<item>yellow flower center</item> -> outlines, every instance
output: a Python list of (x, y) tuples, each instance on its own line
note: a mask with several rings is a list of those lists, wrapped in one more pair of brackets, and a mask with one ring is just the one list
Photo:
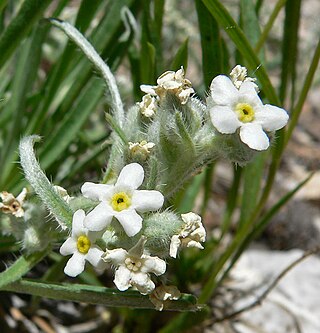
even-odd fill
[(87, 236), (83, 235), (81, 236), (79, 236), (77, 240), (77, 248), (79, 252), (83, 254), (87, 254), (91, 246), (91, 244), (90, 240)]
[(114, 194), (111, 200), (111, 205), (113, 209), (119, 212), (130, 207), (131, 203), (131, 198), (124, 192), (121, 192)]
[(238, 116), (238, 118), (240, 121), (245, 123), (253, 121), (255, 117), (255, 113), (254, 110), (250, 104), (246, 103), (238, 103), (235, 110)]
[(136, 271), (140, 270), (141, 266), (142, 266), (142, 262), (138, 260), (135, 260), (131, 258), (126, 258), (125, 260), (125, 264), (128, 269), (134, 272), (138, 272)]

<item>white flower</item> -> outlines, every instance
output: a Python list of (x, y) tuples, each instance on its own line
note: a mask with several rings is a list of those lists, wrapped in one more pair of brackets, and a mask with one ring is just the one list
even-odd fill
[(247, 77), (247, 68), (239, 65), (238, 65), (234, 67), (230, 73), (230, 76), (233, 83), (238, 90), (243, 82), (248, 82), (248, 81), (253, 83), (256, 91), (259, 92), (259, 86), (254, 83), (256, 80), (255, 78)]
[(175, 94), (180, 100), (182, 104), (186, 104), (191, 94), (193, 94), (194, 90), (190, 81), (184, 77), (184, 70), (182, 66), (177, 72), (171, 71), (167, 71), (160, 76), (157, 80), (157, 86), (143, 85), (140, 86), (140, 89), (144, 92), (151, 95), (157, 96), (161, 99), (169, 92)]
[(7, 214), (11, 214), (17, 217), (23, 217), (24, 215), (24, 211), (23, 206), (27, 193), (27, 189), (25, 188), (24, 187), (20, 194), (16, 197), (11, 193), (5, 191), (1, 192), (0, 193), (0, 197), (2, 201), (1, 203), (0, 201), (0, 211)]
[(162, 207), (164, 201), (164, 197), (160, 192), (153, 190), (136, 190), (142, 184), (144, 177), (144, 171), (141, 165), (137, 163), (132, 163), (125, 166), (121, 171), (115, 185), (97, 184), (87, 182), (82, 186), (81, 190), (84, 196), (92, 199), (101, 201), (87, 216), (85, 220), (85, 225), (89, 230), (96, 231), (102, 230), (110, 224), (114, 216), (120, 223), (129, 237), (136, 235), (142, 229), (142, 218), (137, 212), (141, 213), (156, 210)]
[(173, 235), (171, 239), (170, 247), (170, 251), (169, 253), (171, 257), (176, 258), (178, 249), (180, 246), (189, 247), (196, 247), (200, 249), (204, 249), (200, 242), (204, 242), (206, 238), (206, 232), (201, 222), (201, 217), (198, 215), (191, 212), (185, 214), (181, 214), (182, 219), (185, 223), (182, 229), (178, 235)]
[(242, 83), (238, 90), (227, 76), (220, 75), (213, 79), (210, 88), (212, 96), (208, 98), (211, 120), (214, 126), (220, 133), (227, 134), (235, 133), (239, 128), (240, 139), (251, 148), (259, 151), (266, 150), (269, 146), (269, 138), (265, 132), (275, 131), (285, 126), (288, 120), (288, 115), (285, 110), (269, 104), (263, 105), (255, 89), (254, 83), (248, 81)]
[(147, 159), (150, 154), (150, 150), (156, 145), (152, 142), (148, 142), (144, 140), (139, 143), (138, 142), (136, 143), (129, 142), (129, 149), (130, 153), (133, 157), (137, 157), (142, 159), (144, 161)]
[(181, 297), (181, 293), (180, 292), (176, 286), (171, 286), (161, 285), (154, 289), (154, 290), (149, 296), (150, 301), (155, 305), (156, 310), (161, 311), (163, 310), (165, 302), (168, 301), (173, 300), (177, 300)]
[(96, 245), (94, 244), (97, 238), (100, 234), (95, 232), (91, 232), (84, 226), (85, 212), (80, 209), (75, 212), (73, 216), (71, 237), (68, 238), (62, 245), (60, 249), (61, 255), (65, 256), (73, 254), (72, 256), (68, 261), (64, 269), (65, 274), (69, 276), (74, 277), (78, 275), (83, 272), (85, 265), (85, 261), (87, 261), (97, 269), (101, 271), (101, 270), (105, 264), (102, 260), (101, 256), (104, 252)]
[(165, 261), (159, 258), (143, 254), (143, 248), (145, 241), (142, 237), (137, 245), (127, 252), (126, 250), (121, 248), (112, 250), (106, 250), (103, 260), (116, 266), (114, 282), (117, 287), (120, 291), (124, 291), (131, 287), (136, 287), (141, 294), (149, 294), (154, 290), (155, 286), (154, 282), (150, 279), (150, 272), (158, 276), (164, 274), (166, 270), (166, 265)]
[(153, 117), (157, 110), (157, 101), (155, 97), (153, 97), (149, 94), (148, 94), (144, 96), (143, 95), (142, 102), (136, 103), (139, 105), (141, 114), (148, 118), (149, 118)]

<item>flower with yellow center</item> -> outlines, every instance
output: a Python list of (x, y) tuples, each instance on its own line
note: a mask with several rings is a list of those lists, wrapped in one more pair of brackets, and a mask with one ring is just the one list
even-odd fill
[(63, 243), (60, 249), (60, 253), (65, 256), (73, 254), (72, 256), (68, 261), (64, 269), (65, 274), (69, 276), (74, 277), (78, 275), (83, 272), (85, 265), (86, 260), (97, 269), (101, 270), (105, 267), (105, 263), (103, 262), (101, 257), (103, 252), (98, 246), (94, 244), (98, 236), (100, 236), (100, 233), (94, 232), (89, 231), (84, 225), (85, 213), (83, 210), (78, 210), (73, 214), (72, 229), (71, 236)]
[(114, 283), (120, 291), (126, 290), (130, 287), (135, 287), (143, 294), (149, 294), (154, 290), (155, 286), (154, 282), (151, 280), (150, 273), (157, 275), (162, 275), (166, 270), (166, 265), (165, 261), (159, 258), (143, 254), (144, 249), (145, 239), (141, 238), (135, 246), (128, 251), (124, 249), (120, 248), (112, 250), (106, 250), (103, 260), (117, 267), (116, 269)]
[(79, 252), (83, 254), (87, 254), (91, 246), (91, 242), (89, 238), (87, 236), (83, 235), (82, 235), (77, 238), (77, 248)]
[(121, 171), (115, 185), (97, 184), (87, 182), (82, 186), (81, 190), (84, 196), (88, 198), (101, 201), (87, 216), (84, 223), (87, 228), (92, 231), (100, 231), (105, 229), (111, 222), (114, 216), (122, 226), (127, 235), (131, 237), (137, 234), (142, 229), (142, 218), (138, 213), (142, 213), (156, 210), (162, 207), (164, 201), (164, 197), (160, 192), (153, 190), (136, 190), (143, 183), (144, 175), (144, 171), (142, 166), (137, 163), (132, 163), (125, 166)]
[(269, 139), (266, 133), (275, 131), (285, 126), (288, 120), (288, 114), (284, 109), (268, 104), (264, 105), (258, 95), (256, 89), (256, 84), (249, 80), (243, 80), (238, 90), (227, 76), (220, 75), (213, 79), (210, 88), (211, 93), (207, 100), (208, 107), (212, 123), (218, 132), (225, 134), (229, 134), (236, 133), (239, 129), (239, 134), (241, 141), (254, 150), (266, 150), (269, 146)]

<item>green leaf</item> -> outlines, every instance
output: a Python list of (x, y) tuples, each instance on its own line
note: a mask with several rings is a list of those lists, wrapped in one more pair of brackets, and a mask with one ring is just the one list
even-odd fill
[(75, 106), (65, 116), (60, 124), (54, 130), (46, 140), (45, 144), (42, 149), (42, 153), (40, 155), (40, 159), (44, 169), (47, 169), (56, 159), (60, 157), (61, 153), (68, 148), (70, 144), (78, 134), (78, 133), (90, 114), (95, 108), (103, 95), (104, 88), (100, 81), (90, 80), (81, 95)]
[(184, 43), (180, 46), (170, 66), (170, 70), (176, 71), (179, 70), (182, 65), (186, 73), (187, 69), (188, 63), (188, 43), (189, 39), (187, 38)]
[(239, 224), (238, 226), (240, 230), (245, 224), (250, 225), (250, 223), (255, 223), (250, 218), (256, 207), (260, 192), (263, 176), (264, 168), (268, 155), (267, 153), (262, 153), (257, 155), (251, 163), (244, 168), (243, 179), (244, 183), (243, 186), (242, 197), (241, 214)]
[(280, 12), (280, 11), (285, 4), (287, 0), (278, 0), (267, 22), (264, 27), (259, 39), (256, 44), (255, 49), (255, 50), (258, 54), (260, 50), (263, 46), (268, 36), (270, 31), (274, 24), (274, 22)]
[(23, 255), (19, 258), (9, 267), (3, 272), (0, 273), (0, 289), (4, 288), (8, 285), (18, 280), (24, 275), (29, 272), (32, 268), (46, 256), (48, 252), (48, 250), (46, 250), (46, 251), (34, 253), (30, 255)]
[(202, 67), (204, 78), (205, 86), (208, 87), (214, 77), (224, 72), (224, 61), (223, 57), (227, 55), (224, 54), (223, 42), (222, 38), (217, 21), (215, 19), (208, 10), (201, 0), (197, 0), (195, 1), (198, 19), (199, 28), (201, 37), (202, 59)]
[(314, 78), (314, 76), (318, 67), (320, 56), (320, 39), (319, 39), (308, 71), (305, 78), (297, 103), (292, 111), (288, 128), (286, 134), (286, 140), (285, 144), (287, 144), (293, 132), (293, 131), (297, 124), (302, 111), (303, 106), (306, 99), (312, 83)]
[(221, 2), (217, 0), (202, 0), (212, 15), (216, 20), (223, 28), (229, 36), (236, 46), (244, 58), (247, 62), (249, 68), (254, 71), (262, 86), (263, 91), (270, 103), (277, 105), (281, 105), (280, 104), (278, 97), (274, 89), (263, 65), (250, 44), (243, 32), (237, 24), (233, 19)]
[(256, 13), (253, 0), (240, 0), (240, 15), (241, 25), (244, 33), (251, 45), (255, 45), (259, 39), (260, 33), (260, 29), (259, 20), (256, 14)]
[(281, 85), (279, 94), (282, 104), (287, 96), (288, 84), (291, 83), (291, 105), (292, 107), (294, 102), (295, 96), (296, 66), (298, 55), (298, 35), (300, 18), (301, 0), (291, 0), (286, 2), (286, 14), (284, 24), (284, 32), (282, 48), (282, 62), (281, 69), (282, 67), (281, 78)]
[[(2, 290), (34, 295), (52, 299), (65, 300), (95, 304), (99, 304), (111, 307), (125, 307), (149, 309), (154, 309), (154, 305), (150, 301), (148, 297), (142, 295), (136, 291), (129, 291), (123, 292), (113, 289), (97, 286), (74, 284), (63, 284), (42, 282), (24, 279), (4, 286)], [(199, 311), (203, 306), (196, 304), (196, 298), (189, 294), (183, 294), (179, 300), (169, 302), (166, 305), (165, 309), (175, 311)]]
[(4, 162), (0, 164), (0, 170), (1, 187), (5, 186), (10, 172), (13, 168), (18, 174), (17, 170), (12, 162), (17, 159), (17, 148), (23, 129), (23, 121), (25, 117), (25, 111), (27, 107), (26, 97), (32, 88), (37, 74), (41, 56), (42, 48), (42, 44), (47, 32), (44, 26), (39, 26), (34, 31), (32, 37), (26, 41), (20, 49), (18, 60), (16, 66), (16, 71), (12, 83), (12, 93), (11, 98), (7, 106), (8, 111), (10, 114), (11, 123), (8, 127), (5, 144), (1, 152), (1, 158)]
[(51, 4), (52, 0), (25, 0), (22, 4), (20, 9), (16, 16), (12, 19), (5, 31), (1, 34), (0, 39), (0, 69), (10, 57), (16, 48), (20, 45), (23, 38), (28, 34), (32, 27), (39, 18), (43, 13), (46, 8)]

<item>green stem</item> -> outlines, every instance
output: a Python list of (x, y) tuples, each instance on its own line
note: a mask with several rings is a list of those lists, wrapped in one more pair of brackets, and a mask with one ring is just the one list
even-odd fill
[[(148, 297), (142, 295), (138, 292), (132, 291), (121, 292), (117, 290), (103, 287), (77, 284), (67, 284), (40, 282), (26, 279), (22, 279), (5, 286), (0, 290), (33, 295), (52, 299), (67, 300), (78, 302), (84, 302), (92, 304), (99, 304), (111, 307), (125, 307), (149, 309), (154, 309), (154, 305), (150, 301)], [(173, 311), (197, 311), (201, 310), (202, 306), (196, 304), (196, 299), (194, 296), (187, 294), (183, 294), (179, 300), (166, 303), (165, 309)]]
[(309, 91), (314, 77), (314, 75), (318, 66), (320, 57), (320, 40), (319, 40), (316, 48), (307, 74), (297, 103), (291, 115), (290, 123), (289, 124), (286, 135), (285, 142), (286, 146), (288, 142), (299, 119), (299, 117), (302, 111), (303, 106)]
[(265, 26), (263, 31), (260, 36), (260, 37), (255, 47), (255, 52), (258, 53), (260, 53), (259, 52), (263, 46), (268, 36), (270, 31), (273, 26), (274, 22), (283, 6), (284, 6), (287, 0), (278, 0), (278, 1), (275, 6), (273, 11), (270, 16), (268, 21)]

